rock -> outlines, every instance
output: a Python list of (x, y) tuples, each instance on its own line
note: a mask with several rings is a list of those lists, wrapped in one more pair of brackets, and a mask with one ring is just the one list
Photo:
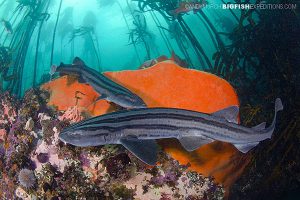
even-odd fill
[(28, 118), (30, 119), (27, 121), (24, 129), (28, 131), (32, 131), (34, 127), (34, 122), (32, 118)]

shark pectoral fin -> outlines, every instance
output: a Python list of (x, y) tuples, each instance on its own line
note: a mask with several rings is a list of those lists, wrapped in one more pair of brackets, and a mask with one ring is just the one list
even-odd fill
[(239, 107), (237, 106), (231, 106), (226, 108), (213, 113), (210, 115), (225, 119), (226, 120), (229, 122), (236, 123), (237, 125), (238, 121), (237, 120), (239, 112)]
[(96, 100), (96, 101), (100, 100), (108, 98), (107, 97), (107, 95), (101, 94)]
[(266, 122), (264, 122), (260, 124), (253, 127), (251, 128), (257, 131), (260, 131), (265, 129), (266, 127)]
[(259, 144), (259, 142), (255, 142), (255, 143), (238, 144), (233, 144), (237, 149), (243, 153), (246, 153), (257, 145)]
[(188, 151), (193, 151), (206, 144), (213, 142), (213, 140), (209, 138), (203, 137), (198, 137), (193, 136), (189, 137), (181, 137), (179, 140), (182, 146)]
[(121, 139), (120, 142), (123, 146), (131, 152), (142, 161), (147, 164), (150, 165), (155, 165), (157, 160), (157, 145), (155, 140), (148, 140), (130, 139)]

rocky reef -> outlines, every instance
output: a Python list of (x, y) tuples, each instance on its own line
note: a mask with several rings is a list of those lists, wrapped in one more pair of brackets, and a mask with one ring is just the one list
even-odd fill
[(224, 195), (224, 190), (221, 185), (216, 184), (213, 178), (204, 176), (194, 171), (188, 170), (188, 165), (181, 165), (162, 150), (159, 154), (159, 165), (152, 167), (148, 166), (141, 162), (120, 145), (109, 145), (90, 148), (80, 148), (65, 144), (58, 140), (58, 135), (64, 127), (89, 117), (88, 113), (83, 113), (75, 106), (60, 112), (56, 108), (47, 106), (50, 95), (45, 91), (37, 89), (31, 89), (25, 94), (23, 99), (18, 100), (7, 93), (0, 94), (0, 168), (1, 172), (0, 181), (0, 194), (2, 199), (76, 199), (84, 199), (94, 197), (101, 199), (160, 199), (164, 200), (173, 199), (187, 199), (191, 200), (204, 199), (222, 199)]

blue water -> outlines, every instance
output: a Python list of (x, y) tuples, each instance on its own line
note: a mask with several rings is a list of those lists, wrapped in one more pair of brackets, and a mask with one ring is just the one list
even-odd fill
[[(190, 68), (204, 70), (209, 68), (203, 59), (196, 55), (193, 44), (188, 38), (179, 25), (177, 29), (169, 29), (171, 23), (179, 23), (166, 21), (158, 11), (148, 12), (139, 12), (137, 1), (118, 0), (89, 0), (85, 1), (77, 0), (63, 0), (57, 25), (55, 37), (53, 36), (60, 0), (51, 1), (48, 9), (49, 19), (43, 22), (41, 29), (37, 57), (36, 54), (39, 30), (41, 20), (37, 23), (31, 36), (29, 46), (24, 51), (26, 54), (22, 74), (21, 93), (22, 93), (33, 86), (45, 81), (46, 79), (41, 80), (42, 76), (46, 77), (52, 64), (58, 65), (62, 62), (70, 64), (75, 56), (79, 56), (89, 66), (102, 72), (107, 71), (132, 70), (137, 69), (144, 61), (155, 58), (162, 55), (171, 56), (171, 51), (174, 51), (180, 58), (186, 59), (187, 54), (190, 60)], [(208, 58), (213, 63), (212, 57), (216, 50), (213, 40), (207, 29), (208, 25), (197, 15), (191, 12), (182, 16), (197, 39)], [(202, 9), (215, 27), (220, 32), (230, 32), (237, 25), (237, 21), (229, 10), (225, 10), (221, 8), (222, 2), (218, 1), (210, 1), (207, 6)], [(13, 30), (18, 30), (24, 23), (24, 16), (27, 12), (27, 7), (16, 13), (15, 10), (20, 4), (14, 1), (3, 0), (0, 9), (0, 17), (10, 22), (12, 25)], [(149, 50), (148, 55), (144, 43), (137, 43), (135, 47), (129, 42), (129, 32), (137, 26), (133, 23), (144, 23), (145, 30), (148, 34), (144, 39), (148, 46)], [(16, 32), (12, 34), (7, 33), (4, 26), (1, 26), (1, 33), (0, 43), (4, 46), (11, 46), (10, 43), (13, 39)], [(79, 32), (77, 36), (72, 39), (72, 33), (82, 27), (92, 27), (94, 31), (87, 33)], [(179, 37), (186, 52), (184, 53), (176, 41), (175, 37)], [(33, 84), (34, 63), (36, 62), (36, 83)], [(14, 56), (17, 56), (18, 45), (14, 45), (12, 50)], [(225, 45), (231, 41), (225, 36), (221, 36)], [(51, 63), (51, 53), (53, 42), (53, 59)], [(238, 15), (240, 10), (234, 10)], [(207, 7), (209, 6), (220, 6), (218, 7)], [(22, 30), (27, 27), (21, 27)]]

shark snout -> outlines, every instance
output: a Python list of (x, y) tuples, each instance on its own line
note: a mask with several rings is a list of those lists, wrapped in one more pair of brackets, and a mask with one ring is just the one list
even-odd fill
[(72, 131), (66, 130), (68, 131), (64, 131), (60, 133), (58, 137), (59, 139), (60, 140), (65, 143), (71, 144), (77, 146), (81, 146), (82, 140), (81, 142), (82, 138), (80, 134), (78, 134), (78, 131)]
[(138, 96), (136, 95), (132, 95), (134, 96), (124, 96), (121, 98), (119, 99), (123, 102), (119, 102), (123, 104), (124, 105), (120, 105), (127, 108), (146, 108), (147, 106), (143, 100)]
[(135, 104), (134, 108), (145, 108), (148, 106), (143, 102), (139, 102)]
[(58, 137), (60, 141), (65, 142), (63, 143), (68, 143), (68, 132), (61, 132)]

